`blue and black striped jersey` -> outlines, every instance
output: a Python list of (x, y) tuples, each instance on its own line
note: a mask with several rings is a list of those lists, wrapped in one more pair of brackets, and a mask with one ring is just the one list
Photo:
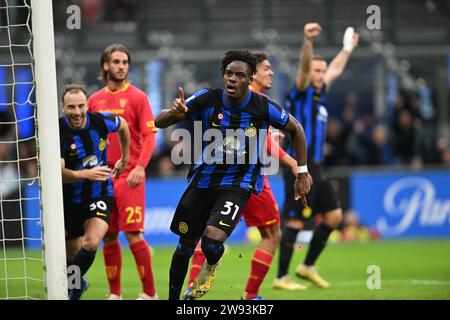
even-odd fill
[[(325, 100), (324, 96), (325, 90), (325, 86), (318, 94), (313, 86), (308, 86), (308, 88), (303, 92), (294, 87), (289, 91), (286, 104), (289, 111), (302, 125), (304, 129), (306, 138), (308, 159), (309, 162), (321, 163), (324, 158), (324, 145), (326, 141), (327, 124), (328, 118), (328, 113), (324, 105)], [(287, 149), (288, 152), (292, 157), (295, 153), (291, 144)]]
[(246, 99), (241, 106), (232, 106), (227, 103), (224, 89), (203, 89), (194, 94), (185, 101), (188, 108), (187, 118), (201, 124), (202, 140), (202, 152), (191, 167), (189, 177), (195, 187), (202, 188), (220, 187), (227, 188), (242, 188), (258, 194), (262, 190), (263, 179), (261, 168), (265, 161), (265, 145), (268, 127), (272, 126), (282, 130), (288, 122), (289, 115), (278, 103), (271, 99), (253, 92), (249, 91)]
[[(94, 168), (92, 167), (107, 165), (107, 133), (119, 131), (121, 122), (118, 116), (108, 113), (87, 113), (86, 115), (86, 126), (82, 129), (74, 129), (69, 125), (67, 117), (60, 118), (59, 122), (60, 136), (60, 146), (61, 156), (65, 161), (65, 168), (72, 170), (80, 170)], [(106, 181), (94, 181), (84, 180), (73, 183), (67, 183), (63, 184), (63, 188), (64, 202), (68, 204), (81, 204), (102, 196), (113, 196), (113, 186), (110, 178)]]

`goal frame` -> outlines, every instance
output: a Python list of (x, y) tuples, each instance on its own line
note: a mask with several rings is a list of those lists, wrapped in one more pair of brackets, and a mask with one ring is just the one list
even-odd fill
[(46, 296), (47, 300), (66, 300), (68, 295), (67, 286), (67, 279), (63, 199), (62, 194), (62, 179), (60, 167), (60, 153), (58, 107), (53, 21), (52, 0), (31, 0), (31, 9), (34, 61), (35, 84), (36, 90), (37, 124), (39, 149), (38, 159), (40, 164), (41, 196), (43, 224), (45, 276)]

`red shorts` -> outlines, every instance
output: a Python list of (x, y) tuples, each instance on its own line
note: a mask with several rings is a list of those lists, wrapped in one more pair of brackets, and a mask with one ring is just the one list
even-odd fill
[(114, 191), (114, 205), (111, 212), (108, 232), (117, 232), (121, 231), (130, 232), (144, 232), (145, 195), (145, 179), (139, 186), (134, 189), (130, 188), (126, 180), (128, 174), (123, 173), (119, 178), (113, 179)]
[(247, 226), (266, 227), (276, 225), (280, 223), (280, 217), (277, 203), (271, 190), (270, 185), (266, 176), (264, 178), (264, 185), (262, 190), (259, 195), (251, 194), (250, 198), (248, 202), (243, 211), (243, 215)]

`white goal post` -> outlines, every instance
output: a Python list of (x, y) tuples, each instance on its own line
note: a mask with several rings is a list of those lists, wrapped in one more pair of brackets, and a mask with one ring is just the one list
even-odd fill
[(39, 157), (41, 180), (41, 190), (44, 233), (45, 271), (45, 280), (47, 292), (47, 299), (51, 300), (60, 299), (67, 299), (67, 277), (63, 210), (62, 191), (62, 182), (60, 166), (60, 155), (58, 119), (58, 103), (56, 77), (56, 65), (54, 43), (52, 0), (32, 0), (31, 4), (32, 10), (32, 24), (34, 65), (36, 88), (37, 122), (39, 145)]

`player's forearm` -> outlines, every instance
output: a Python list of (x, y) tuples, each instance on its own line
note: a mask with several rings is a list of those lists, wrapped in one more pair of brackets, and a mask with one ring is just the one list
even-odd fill
[(163, 109), (156, 118), (155, 121), (155, 126), (159, 128), (165, 128), (170, 126), (184, 119), (185, 115), (185, 114), (176, 113), (174, 112), (170, 109)]
[(297, 165), (297, 161), (288, 154), (287, 153), (282, 157), (280, 158), (280, 162), (284, 165), (288, 167), (296, 167)]
[(307, 150), (306, 137), (302, 126), (295, 118), (290, 115), (288, 124), (286, 125), (285, 129), (291, 136), (292, 141), (294, 149), (296, 153), (296, 160), (298, 166), (303, 166), (307, 164)]
[[(327, 72), (328, 72), (334, 76), (334, 78), (336, 78), (340, 76), (344, 70), (350, 56), (350, 52), (347, 51), (342, 49), (338, 54), (332, 61)], [(333, 80), (335, 79), (331, 79), (329, 80)]]
[(300, 51), (299, 58), (299, 67), (297, 72), (296, 83), (296, 87), (300, 90), (304, 89), (308, 81), (311, 68), (311, 63), (313, 55), (313, 44), (311, 39), (304, 37), (303, 45)]
[(129, 161), (130, 145), (130, 133), (129, 128), (127, 122), (123, 119), (121, 119), (121, 125), (118, 131), (118, 135), (121, 147), (122, 157), (121, 156), (122, 161), (127, 162)]
[(154, 132), (147, 132), (141, 136), (141, 150), (139, 158), (137, 162), (137, 165), (139, 165), (146, 169), (148, 163), (150, 160), (152, 155), (155, 148), (155, 143), (156, 141)]
[(85, 170), (75, 171), (76, 170), (71, 170), (66, 168), (62, 168), (62, 182), (65, 183), (72, 183), (80, 181), (86, 179), (85, 172)]

